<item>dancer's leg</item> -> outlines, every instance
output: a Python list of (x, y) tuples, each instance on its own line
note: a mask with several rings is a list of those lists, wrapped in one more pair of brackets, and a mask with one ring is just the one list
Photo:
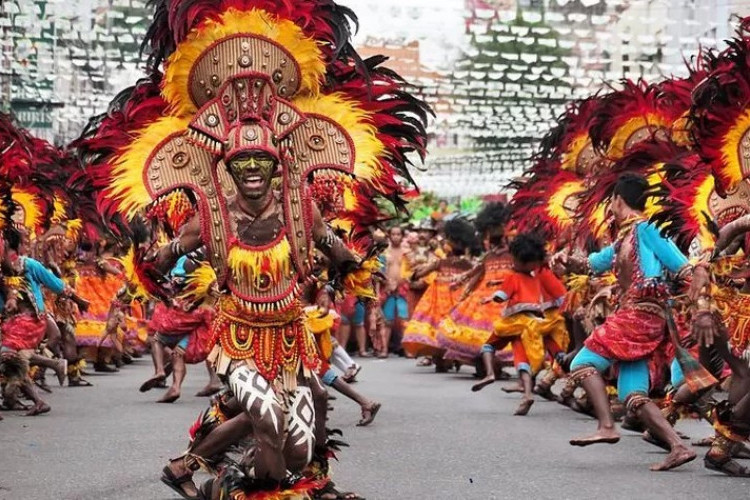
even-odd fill
[(581, 438), (571, 439), (570, 444), (577, 446), (585, 446), (597, 443), (615, 443), (619, 441), (620, 437), (619, 433), (615, 427), (614, 419), (612, 414), (604, 380), (600, 374), (608, 369), (612, 362), (584, 347), (576, 356), (571, 364), (571, 378), (583, 387), (594, 410), (595, 415), (598, 421), (598, 429), (594, 434)]

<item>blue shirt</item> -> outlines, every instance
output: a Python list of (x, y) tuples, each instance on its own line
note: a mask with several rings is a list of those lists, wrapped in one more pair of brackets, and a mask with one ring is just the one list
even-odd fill
[[(688, 259), (671, 240), (662, 236), (657, 227), (647, 222), (638, 222), (635, 228), (637, 244), (638, 260), (640, 264), (640, 270), (645, 278), (664, 278), (665, 270), (676, 274), (688, 263)], [(616, 255), (615, 246), (611, 245), (598, 252), (591, 254), (588, 259), (590, 267), (597, 274), (608, 271), (613, 268)]]
[(41, 313), (45, 312), (45, 306), (42, 286), (57, 294), (63, 293), (65, 287), (65, 283), (41, 263), (33, 258), (27, 257), (23, 258), (24, 277), (27, 282), (38, 312)]

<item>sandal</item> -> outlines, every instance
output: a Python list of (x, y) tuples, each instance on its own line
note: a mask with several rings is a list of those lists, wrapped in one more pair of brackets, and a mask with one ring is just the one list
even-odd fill
[(152, 377), (145, 382), (140, 386), (139, 391), (143, 393), (149, 391), (165, 381), (167, 377), (166, 375), (157, 375)]
[(206, 387), (194, 395), (197, 397), (209, 397), (214, 395), (222, 390), (222, 387)]
[(75, 379), (69, 379), (68, 382), (68, 386), (71, 387), (91, 387), (94, 385), (93, 384), (82, 378), (77, 378)]
[(173, 403), (179, 399), (181, 395), (177, 394), (179, 395), (173, 395), (168, 397), (164, 397), (158, 400), (157, 399), (157, 403), (165, 403), (170, 404), (168, 403)]
[(42, 403), (32, 407), (25, 415), (29, 417), (32, 416), (36, 416), (40, 415), (45, 414), (51, 411), (51, 407), (46, 403)]
[(704, 458), (704, 464), (707, 469), (723, 473), (732, 477), (750, 477), (750, 469), (741, 465), (737, 462), (728, 457), (724, 459), (716, 459), (707, 454)]
[(49, 386), (44, 379), (38, 379), (40, 380), (35, 380), (34, 383), (39, 389), (46, 393), (51, 394), (52, 392), (51, 388)]
[(381, 404), (376, 402), (372, 404), (369, 408), (362, 408), (362, 419), (358, 422), (357, 426), (366, 426), (373, 422), (375, 418), (381, 407)]
[(165, 466), (162, 471), (161, 481), (186, 500), (203, 500), (200, 492), (195, 496), (190, 496), (183, 490), (182, 486), (189, 482), (193, 482), (192, 474), (189, 473), (177, 478), (172, 472), (169, 466)]
[(356, 377), (362, 369), (362, 365), (355, 364), (348, 369), (346, 374), (342, 378), (345, 382), (350, 384), (356, 382)]

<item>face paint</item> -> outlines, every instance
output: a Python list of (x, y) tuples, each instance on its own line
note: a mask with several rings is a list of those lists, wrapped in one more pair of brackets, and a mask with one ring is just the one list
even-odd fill
[(246, 198), (251, 199), (255, 199), (262, 198), (267, 192), (270, 187), (273, 175), (276, 165), (276, 160), (272, 157), (265, 155), (250, 156), (244, 155), (231, 159), (229, 163), (229, 171), (241, 195)]

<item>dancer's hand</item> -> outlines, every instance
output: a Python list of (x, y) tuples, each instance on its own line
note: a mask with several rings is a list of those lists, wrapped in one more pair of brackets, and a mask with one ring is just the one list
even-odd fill
[(563, 269), (567, 266), (568, 262), (568, 256), (567, 252), (563, 250), (556, 253), (550, 257), (549, 262), (549, 267), (554, 271), (557, 269)]
[(696, 303), (701, 296), (704, 288), (710, 284), (710, 275), (706, 267), (699, 265), (692, 268), (692, 280), (687, 295), (691, 302)]
[(692, 331), (694, 337), (698, 344), (708, 347), (714, 344), (714, 340), (717, 335), (717, 326), (713, 316), (710, 312), (706, 311), (697, 314), (694, 320)]

